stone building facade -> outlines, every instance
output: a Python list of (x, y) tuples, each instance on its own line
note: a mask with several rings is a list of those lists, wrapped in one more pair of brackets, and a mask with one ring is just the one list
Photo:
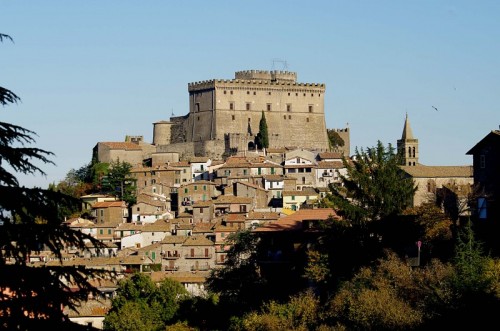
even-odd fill
[(324, 103), (325, 85), (321, 83), (298, 83), (296, 72), (248, 70), (236, 72), (234, 79), (226, 80), (216, 79), (188, 84), (189, 98), (189, 112), (186, 116), (171, 117), (169, 121), (154, 122), (153, 145), (163, 152), (181, 152), (186, 157), (191, 153), (198, 156), (207, 156), (219, 159), (226, 155), (255, 149), (255, 138), (259, 130), (259, 123), (264, 113), (268, 127), (270, 148), (289, 146), (296, 146), (316, 150), (329, 150), (324, 111)]

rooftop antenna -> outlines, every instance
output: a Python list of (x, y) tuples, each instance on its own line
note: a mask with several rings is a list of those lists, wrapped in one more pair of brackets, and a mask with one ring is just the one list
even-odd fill
[(288, 61), (277, 58), (273, 58), (275, 59), (272, 59), (272, 70), (276, 70), (275, 65), (276, 67), (276, 63), (281, 63), (282, 67), (280, 70), (287, 70), (288, 68), (287, 62)]
[(174, 112), (173, 111), (173, 107), (171, 110), (171, 116), (175, 116)]

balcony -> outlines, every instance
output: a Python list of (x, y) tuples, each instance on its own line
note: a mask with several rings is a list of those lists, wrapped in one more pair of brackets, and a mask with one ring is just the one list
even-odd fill
[(209, 265), (207, 264), (203, 265), (194, 265), (191, 267), (191, 271), (207, 271), (211, 269)]
[(175, 259), (179, 259), (181, 257), (179, 253), (178, 252), (172, 253), (169, 252), (162, 255), (163, 259), (171, 260)]
[(210, 259), (212, 258), (212, 254), (186, 254), (185, 257), (187, 259)]
[(179, 268), (179, 266), (165, 266), (164, 271), (177, 271)]

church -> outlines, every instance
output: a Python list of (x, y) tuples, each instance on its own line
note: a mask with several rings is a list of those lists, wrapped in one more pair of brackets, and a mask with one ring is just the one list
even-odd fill
[(407, 176), (412, 178), (417, 188), (416, 192), (413, 199), (413, 206), (415, 207), (427, 202), (434, 202), (446, 209), (450, 206), (457, 206), (458, 210), (455, 211), (456, 217), (460, 214), (464, 214), (466, 210), (460, 210), (461, 206), (465, 209), (467, 196), (471, 191), (473, 183), (473, 166), (430, 166), (424, 165), (419, 162), (419, 141), (415, 137), (412, 130), (408, 114), (406, 114), (401, 139), (397, 140), (397, 150), (401, 158), (401, 168)]

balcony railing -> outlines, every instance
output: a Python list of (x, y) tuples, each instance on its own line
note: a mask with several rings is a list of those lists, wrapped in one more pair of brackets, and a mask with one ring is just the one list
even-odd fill
[(205, 271), (210, 270), (210, 266), (207, 264), (205, 265), (197, 265), (199, 266), (193, 265), (191, 268), (192, 271)]
[(185, 257), (187, 259), (208, 259), (212, 258), (212, 254), (186, 254)]
[(174, 254), (167, 253), (169, 254), (165, 254), (162, 256), (164, 260), (165, 259), (169, 260), (172, 259), (176, 259), (180, 258), (180, 254), (178, 253), (172, 253)]
[(179, 266), (165, 266), (164, 270), (167, 271), (177, 271), (179, 268)]

